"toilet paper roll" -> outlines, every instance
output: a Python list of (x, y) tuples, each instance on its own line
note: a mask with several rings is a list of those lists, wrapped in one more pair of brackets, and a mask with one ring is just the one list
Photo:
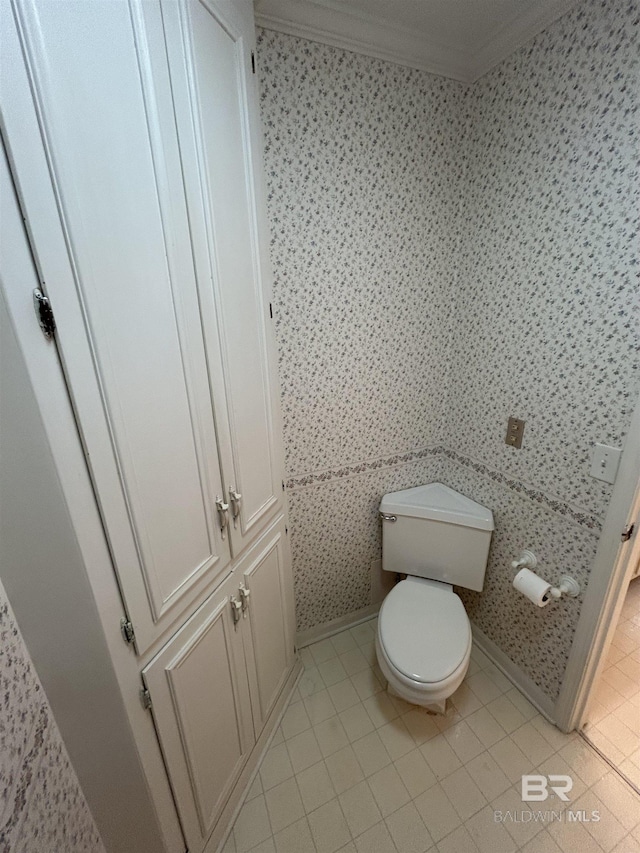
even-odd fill
[(514, 588), (524, 595), (531, 601), (539, 607), (545, 607), (549, 602), (551, 597), (549, 593), (551, 585), (527, 568), (523, 568), (516, 575), (513, 582)]

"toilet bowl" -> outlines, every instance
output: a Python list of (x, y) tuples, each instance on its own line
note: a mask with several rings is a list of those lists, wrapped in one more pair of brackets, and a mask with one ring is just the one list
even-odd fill
[(426, 485), (388, 494), (382, 498), (379, 509), (382, 525), (382, 570), (408, 576), (393, 587), (383, 602), (379, 615), (376, 650), (379, 666), (388, 683), (389, 690), (409, 702), (444, 713), (446, 699), (451, 696), (463, 681), (468, 669), (472, 643), (470, 623), (462, 602), (452, 585), (482, 592), (494, 522), (491, 510), (439, 482)]
[(379, 666), (386, 679), (391, 692), (411, 703), (444, 713), (446, 699), (453, 694), (463, 681), (468, 669), (472, 645), (470, 624), (462, 602), (449, 584), (416, 577), (408, 577), (393, 588), (384, 601), (379, 615), (376, 639), (376, 650)]

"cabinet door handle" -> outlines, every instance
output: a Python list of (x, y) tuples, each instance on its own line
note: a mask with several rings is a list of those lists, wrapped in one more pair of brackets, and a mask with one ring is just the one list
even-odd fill
[(235, 596), (231, 596), (230, 601), (232, 612), (232, 617), (234, 625), (237, 625), (241, 617), (241, 613), (243, 609), (243, 604)]
[(219, 515), (220, 527), (222, 539), (225, 539), (225, 532), (228, 525), (228, 514), (229, 504), (224, 502), (222, 498), (216, 496), (216, 505)]
[(241, 503), (242, 495), (235, 490), (232, 485), (229, 489), (230, 502), (232, 509), (232, 516), (234, 524), (234, 528), (237, 527), (238, 517), (239, 519), (241, 508)]
[(244, 584), (239, 585), (239, 594), (241, 599), (242, 605), (242, 611), (244, 616), (246, 617), (246, 613), (248, 606), (248, 600), (251, 594), (250, 590), (246, 588)]

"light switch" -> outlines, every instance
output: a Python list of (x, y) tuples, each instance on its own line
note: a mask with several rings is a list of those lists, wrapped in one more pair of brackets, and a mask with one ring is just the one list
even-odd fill
[(590, 471), (590, 475), (595, 478), (611, 484), (615, 482), (620, 459), (622, 451), (620, 449), (596, 443), (595, 447)]

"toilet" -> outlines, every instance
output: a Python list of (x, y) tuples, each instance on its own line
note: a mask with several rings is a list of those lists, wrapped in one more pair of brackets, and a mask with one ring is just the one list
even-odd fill
[(382, 521), (382, 570), (408, 575), (405, 580), (398, 582), (385, 598), (379, 614), (376, 644), (378, 664), (388, 683), (389, 691), (409, 702), (443, 714), (447, 699), (460, 686), (468, 669), (472, 645), (471, 626), (463, 604), (452, 585), (482, 591), (494, 521), (492, 511), (439, 482), (387, 494), (382, 499), (379, 510)]

